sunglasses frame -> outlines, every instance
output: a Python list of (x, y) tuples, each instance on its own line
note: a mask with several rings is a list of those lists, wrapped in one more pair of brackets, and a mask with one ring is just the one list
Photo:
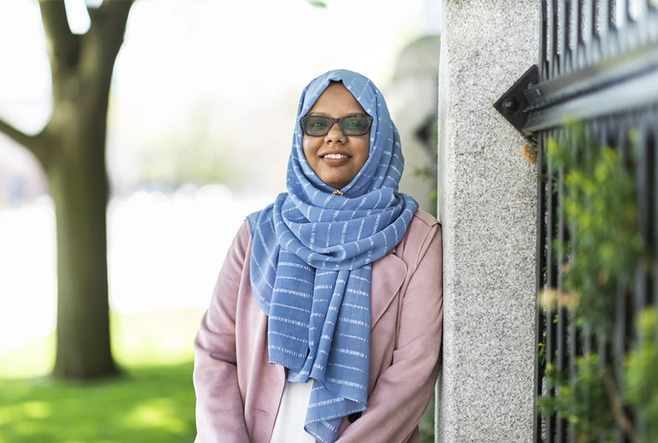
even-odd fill
[[(339, 118), (334, 118), (326, 116), (316, 115), (308, 115), (303, 117), (299, 119), (299, 123), (301, 127), (304, 134), (311, 137), (323, 137), (327, 135), (330, 131), (334, 124), (337, 122), (341, 131), (344, 135), (348, 137), (353, 136), (362, 136), (367, 134), (370, 129), (372, 124), (373, 118), (372, 116), (366, 115), (356, 114), (358, 115), (350, 115)], [(356, 134), (350, 135), (345, 133), (342, 124), (343, 120), (347, 118), (351, 118), (353, 117), (360, 117), (364, 118), (368, 120), (368, 125), (365, 131), (361, 134)], [(329, 125), (326, 133), (319, 135), (310, 134), (305, 130), (304, 125), (305, 121), (312, 118), (322, 118), (333, 122)]]

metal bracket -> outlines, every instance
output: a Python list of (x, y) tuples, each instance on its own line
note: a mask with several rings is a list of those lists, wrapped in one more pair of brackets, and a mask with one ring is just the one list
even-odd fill
[(517, 130), (523, 134), (523, 129), (528, 119), (528, 114), (526, 111), (528, 103), (523, 94), (524, 91), (538, 84), (539, 80), (539, 71), (537, 65), (533, 65), (494, 103), (494, 108), (504, 116)]

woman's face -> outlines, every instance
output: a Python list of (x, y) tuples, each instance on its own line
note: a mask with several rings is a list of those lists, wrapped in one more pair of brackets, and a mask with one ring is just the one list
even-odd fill
[[(336, 121), (326, 136), (314, 137), (303, 134), (303, 148), (306, 159), (313, 170), (322, 181), (333, 188), (340, 189), (350, 183), (367, 161), (369, 153), (369, 132), (361, 136), (345, 136)], [(317, 115), (338, 118), (350, 115), (367, 115), (364, 109), (342, 83), (336, 82), (330, 84), (320, 96), (307, 115)]]

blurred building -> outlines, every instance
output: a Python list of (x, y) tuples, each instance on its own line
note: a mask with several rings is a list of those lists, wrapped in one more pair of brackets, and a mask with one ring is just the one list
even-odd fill
[(385, 88), (385, 96), (393, 119), (399, 131), (405, 159), (405, 169), (400, 185), (401, 191), (413, 196), (419, 202), (421, 209), (436, 215), (437, 157), (437, 137), (436, 124), (437, 120), (440, 37), (436, 34), (419, 38), (407, 45), (398, 57), (393, 78), (389, 86)]
[(43, 171), (34, 156), (25, 149), (8, 140), (5, 136), (0, 137), (0, 207), (19, 205), (22, 201), (31, 200), (47, 192), (47, 183)]

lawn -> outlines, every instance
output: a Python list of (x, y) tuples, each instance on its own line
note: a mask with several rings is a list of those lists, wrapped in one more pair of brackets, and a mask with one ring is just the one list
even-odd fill
[[(195, 399), (192, 384), (193, 355), (191, 346), (202, 312), (198, 310), (187, 310), (128, 315), (112, 314), (114, 354), (125, 374), (118, 378), (88, 383), (68, 383), (50, 379), (47, 375), (53, 362), (54, 340), (52, 335), (41, 340), (0, 356), (0, 443), (192, 443), (195, 436), (194, 407)], [(433, 442), (433, 407), (431, 405), (421, 425), (422, 442)]]
[(192, 357), (191, 342), (202, 312), (195, 310), (128, 315), (112, 314), (114, 354), (124, 372), (122, 377), (89, 383), (65, 383), (47, 377), (54, 353), (54, 341), (52, 336), (0, 356), (0, 443), (181, 443), (194, 441), (194, 394), (192, 384)]

